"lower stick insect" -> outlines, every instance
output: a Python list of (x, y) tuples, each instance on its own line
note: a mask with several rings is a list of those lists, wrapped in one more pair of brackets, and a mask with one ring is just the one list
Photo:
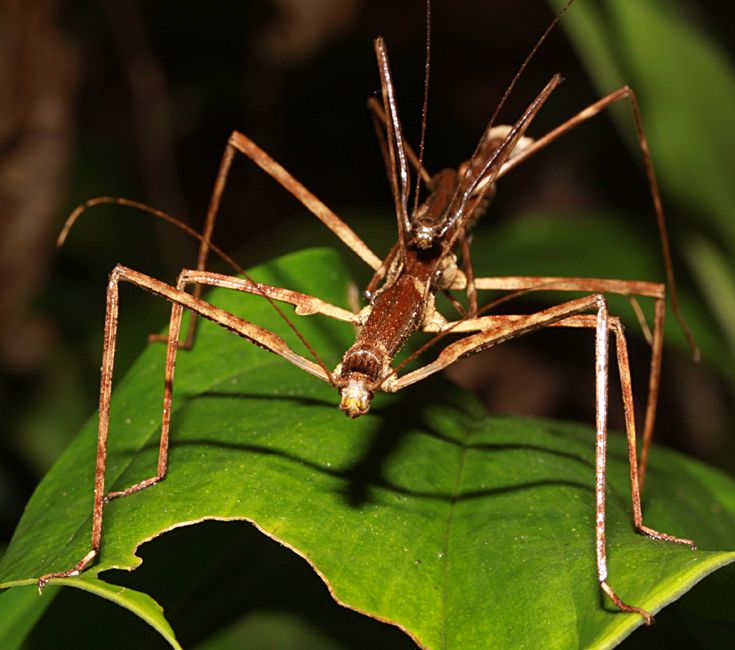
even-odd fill
[[(515, 76), (471, 157), (457, 168), (429, 175), (422, 165), (429, 74), (425, 79), (421, 142), (418, 155), (404, 141), (385, 43), (380, 37), (375, 42), (383, 101), (369, 100), (390, 181), (398, 225), (398, 241), (383, 260), (376, 256), (354, 231), (248, 137), (233, 131), (221, 162), (202, 234), (197, 234), (164, 213), (130, 200), (101, 197), (85, 203), (69, 218), (60, 241), (83, 210), (98, 203), (111, 202), (138, 207), (179, 225), (201, 240), (197, 268), (180, 272), (175, 287), (119, 264), (111, 272), (108, 285), (99, 406), (99, 420), (91, 544), (88, 553), (72, 567), (39, 577), (39, 588), (54, 579), (78, 575), (101, 553), (104, 506), (111, 500), (138, 492), (163, 480), (168, 472), (168, 450), (174, 375), (178, 350), (192, 345), (194, 332), (193, 320), (184, 341), (180, 341), (183, 310), (204, 317), (284, 359), (333, 386), (340, 395), (339, 408), (352, 419), (367, 413), (377, 391), (397, 392), (455, 363), (507, 340), (550, 327), (594, 329), (595, 339), (596, 470), (595, 487), (595, 529), (597, 574), (601, 588), (622, 611), (638, 613), (648, 624), (653, 620), (649, 612), (621, 600), (608, 581), (605, 534), (605, 467), (607, 432), (609, 337), (613, 333), (624, 408), (629, 455), (634, 528), (645, 536), (694, 547), (694, 542), (645, 527), (641, 509), (641, 489), (653, 427), (660, 375), (666, 286), (660, 283), (589, 278), (535, 277), (475, 277), (472, 269), (469, 238), (472, 225), (485, 212), (496, 189), (496, 181), (557, 138), (619, 101), (627, 100), (634, 118), (657, 220), (673, 308), (695, 351), (696, 347), (679, 310), (660, 195), (635, 94), (629, 87), (620, 88), (588, 107), (547, 134), (535, 140), (526, 135), (530, 123), (563, 79), (555, 74), (513, 126), (495, 126), (498, 111), (538, 47), (569, 6), (570, 0), (534, 47)], [(212, 243), (213, 228), (231, 164), (239, 151), (290, 192), (375, 271), (365, 292), (368, 305), (356, 314), (310, 295), (255, 282)], [(106, 492), (105, 471), (116, 335), (119, 314), (118, 295), (120, 282), (127, 282), (172, 303), (167, 343), (160, 445), (157, 469), (151, 477), (120, 491)], [(312, 358), (297, 353), (273, 332), (212, 305), (201, 297), (201, 289), (209, 285), (265, 297), (298, 332), (275, 303), (295, 305), (297, 315), (322, 314), (357, 326), (356, 340), (332, 371), (301, 336)], [(636, 428), (626, 340), (619, 317), (609, 314), (605, 293), (653, 298), (655, 306), (650, 374), (641, 459), (636, 452)], [(529, 291), (574, 291), (587, 295), (529, 314), (486, 314), (500, 300), (479, 308), (477, 290), (509, 291), (504, 300)], [(435, 308), (435, 294), (465, 291), (467, 306), (454, 299), (461, 318), (450, 321)], [(433, 361), (401, 375), (406, 363), (450, 333), (461, 336), (441, 349)], [(434, 332), (436, 337), (398, 365), (393, 361), (408, 339), (416, 331)], [(205, 270), (209, 251), (217, 253), (242, 273), (239, 278)], [(409, 210), (411, 167), (415, 169), (417, 181)], [(427, 2), (427, 72), (430, 7)], [(419, 199), (421, 181), (428, 192), (424, 201)]]

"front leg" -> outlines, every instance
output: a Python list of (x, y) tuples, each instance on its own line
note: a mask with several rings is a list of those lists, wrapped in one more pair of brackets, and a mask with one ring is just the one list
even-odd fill
[[(90, 549), (81, 560), (69, 569), (45, 574), (38, 579), (39, 590), (53, 579), (77, 576), (92, 563), (99, 553), (102, 540), (104, 506), (112, 499), (132, 494), (157, 483), (164, 479), (167, 474), (169, 437), (174, 374), (182, 315), (185, 308), (197, 315), (202, 316), (267, 350), (276, 354), (320, 379), (333, 384), (331, 374), (320, 360), (314, 362), (296, 353), (275, 333), (230, 313), (184, 291), (184, 286), (200, 273), (212, 277), (211, 285), (226, 286), (226, 276), (195, 271), (184, 271), (180, 276), (178, 286), (174, 287), (126, 267), (118, 265), (111, 273), (108, 284), (101, 375), (97, 448)], [(127, 282), (172, 303), (166, 359), (161, 430), (157, 468), (154, 475), (125, 489), (106, 493), (107, 447), (117, 327), (119, 316), (119, 282)], [(323, 312), (329, 304), (307, 295), (259, 285), (259, 290), (253, 292), (265, 296), (267, 288), (274, 292), (284, 292), (282, 297), (296, 301), (296, 295), (302, 296), (305, 308)], [(250, 281), (239, 278), (229, 278), (233, 287)]]

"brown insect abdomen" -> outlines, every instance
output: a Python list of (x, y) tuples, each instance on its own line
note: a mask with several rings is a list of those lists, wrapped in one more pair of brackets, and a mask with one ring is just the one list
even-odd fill
[(386, 372), (391, 362), (411, 334), (418, 329), (423, 319), (424, 297), (420, 283), (413, 278), (404, 276), (400, 278), (392, 285), (379, 294), (368, 318), (354, 344), (344, 355), (340, 374), (343, 379), (359, 374), (371, 382), (376, 380)]

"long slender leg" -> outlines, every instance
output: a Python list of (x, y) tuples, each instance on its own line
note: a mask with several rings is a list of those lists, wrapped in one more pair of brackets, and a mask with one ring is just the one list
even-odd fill
[[(212, 244), (212, 234), (229, 173), (234, 156), (235, 150), (228, 141), (219, 166), (205, 221), (197, 257), (197, 270), (204, 270)], [(188, 350), (192, 347), (196, 334), (198, 320), (195, 314), (191, 314), (185, 338), (180, 344), (180, 348)], [(167, 335), (151, 334), (148, 338), (148, 342), (166, 342), (171, 338)], [(201, 297), (202, 286), (195, 286), (193, 295), (197, 298)]]
[[(650, 625), (653, 621), (651, 614), (644, 609), (626, 604), (617, 595), (608, 583), (608, 574), (605, 531), (606, 521), (605, 513), (606, 483), (607, 412), (608, 408), (608, 386), (609, 372), (608, 365), (609, 357), (608, 314), (605, 302), (601, 300), (596, 324), (595, 347), (596, 405), (596, 445), (595, 474), (596, 516), (595, 520), (596, 556), (598, 579), (603, 590), (622, 611), (637, 613), (643, 617), (646, 624)], [(636, 451), (634, 444), (631, 456), (635, 457)], [(632, 489), (637, 492), (637, 479)]]
[[(467, 325), (468, 329), (475, 332), (463, 338), (451, 343), (441, 350), (435, 360), (400, 377), (393, 376), (384, 379), (381, 387), (388, 392), (394, 392), (402, 389), (444, 369), (461, 358), (472, 355), (505, 341), (516, 338), (574, 315), (597, 308), (597, 302), (605, 299), (601, 295), (595, 294), (562, 303), (529, 315), (511, 315), (489, 316), (457, 322), (458, 327), (450, 331), (468, 331), (458, 325)], [(442, 333), (447, 332), (453, 324), (449, 323), (442, 328)]]
[[(626, 419), (629, 455), (634, 524), (637, 531), (653, 538), (688, 545), (695, 548), (692, 541), (656, 531), (643, 525), (637, 464), (636, 440), (631, 381), (628, 362), (627, 348), (620, 319), (609, 317), (606, 300), (600, 293), (558, 305), (530, 315), (490, 316), (475, 321), (484, 321), (485, 328), (445, 347), (434, 361), (399, 378), (392, 376), (383, 383), (383, 390), (395, 392), (445, 368), (459, 359), (474, 354), (505, 341), (546, 327), (559, 326), (595, 328), (596, 424), (596, 476), (595, 483), (596, 505), (595, 531), (597, 572), (601, 587), (621, 611), (639, 613), (649, 625), (653, 620), (650, 614), (641, 608), (629, 605), (620, 599), (609, 584), (606, 554), (605, 527), (606, 448), (607, 440), (608, 384), (608, 341), (610, 328), (616, 333), (616, 347)], [(587, 315), (582, 312), (596, 310), (596, 316)]]
[[(616, 339), (616, 350), (626, 424), (629, 454), (631, 478), (631, 490), (635, 530), (654, 538), (680, 543), (694, 547), (694, 542), (688, 539), (679, 538), (655, 531), (643, 525), (642, 518), (641, 495), (639, 465), (636, 452), (636, 431), (633, 401), (632, 381), (630, 373), (629, 359), (624, 328), (619, 318), (615, 317), (609, 317), (609, 329), (615, 333)], [(595, 327), (594, 317), (587, 315), (578, 315), (553, 324), (559, 327), (579, 327), (586, 328)]]
[[(642, 482), (638, 472), (635, 419), (633, 404), (632, 382), (626, 340), (622, 324), (618, 318), (610, 317), (608, 326), (616, 335), (616, 351), (626, 425), (631, 487), (631, 499), (633, 511), (634, 527), (640, 533), (652, 538), (690, 546), (693, 550), (697, 548), (691, 539), (680, 538), (657, 531), (643, 524), (641, 501), (641, 488)], [(607, 570), (604, 545), (604, 458), (602, 458), (603, 470), (602, 495), (598, 495), (597, 523), (598, 571), (602, 588), (621, 610), (637, 612), (643, 616), (648, 625), (654, 620), (649, 613), (639, 608), (626, 605), (616, 595), (607, 581)], [(576, 316), (555, 324), (564, 327), (600, 327), (590, 316)], [(600, 375), (599, 361), (597, 367), (598, 382)], [(600, 443), (598, 439), (597, 452), (600, 456)], [(600, 501), (603, 505), (602, 516), (600, 517)], [(596, 465), (599, 473), (599, 458)], [(601, 488), (598, 481), (597, 490)]]
[[(78, 563), (68, 570), (46, 574), (38, 579), (39, 590), (52, 579), (78, 575), (92, 562), (99, 552), (102, 536), (103, 514), (105, 503), (113, 498), (133, 493), (158, 482), (166, 475), (168, 454), (168, 442), (175, 361), (182, 313), (185, 308), (218, 324), (263, 348), (277, 354), (293, 364), (323, 380), (329, 382), (331, 377), (319, 365), (296, 353), (276, 334), (210, 304), (182, 290), (118, 264), (111, 273), (108, 285), (99, 406), (97, 457), (95, 476), (92, 530), (90, 549)], [(106, 460), (116, 336), (119, 313), (119, 284), (123, 280), (168, 300), (173, 304), (169, 331), (166, 361), (161, 439), (156, 475), (128, 488), (105, 495)], [(181, 285), (186, 284), (186, 276), (182, 273)], [(295, 298), (295, 292), (291, 292), (291, 298)], [(233, 278), (236, 283), (241, 279)], [(306, 308), (314, 307), (316, 303)]]
[(648, 392), (645, 415), (643, 438), (640, 455), (639, 487), (642, 494), (644, 488), (649, 452), (653, 437), (660, 386), (664, 336), (664, 324), (666, 305), (662, 298), (655, 301), (655, 314), (651, 345), (651, 355), (649, 375)]
[[(478, 305), (477, 288), (475, 284), (474, 271), (471, 258), (470, 237), (465, 234), (459, 241), (459, 248), (462, 258), (462, 267), (464, 275), (458, 274), (461, 279), (461, 284), (465, 291), (467, 302), (466, 309), (462, 304), (452, 293), (449, 289), (442, 289), (445, 296), (455, 308), (464, 320), (476, 318), (478, 314)], [(437, 319), (434, 323), (438, 323), (442, 319)]]
[[(325, 302), (318, 298), (302, 293), (254, 282), (250, 279), (228, 276), (212, 272), (195, 270), (184, 270), (180, 273), (177, 283), (177, 291), (185, 292), (188, 285), (202, 288), (206, 286), (226, 288), (269, 298), (295, 305), (297, 314), (301, 315), (322, 314), (354, 324), (359, 324), (356, 314)], [(158, 482), (165, 477), (167, 470), (168, 449), (173, 383), (177, 349), (181, 347), (178, 343), (183, 313), (183, 306), (175, 302), (172, 306), (169, 328), (165, 373), (162, 423), (157, 474), (123, 490), (107, 493), (106, 501), (131, 494)]]
[(332, 231), (341, 240), (373, 269), (378, 269), (381, 261), (349, 226), (279, 164), (244, 134), (234, 131), (230, 137), (228, 145), (244, 154), (287, 190)]
[[(195, 289), (212, 286), (230, 289), (261, 296), (295, 305), (297, 314), (302, 315), (322, 314), (357, 325), (359, 321), (356, 314), (325, 302), (318, 298), (302, 293), (254, 282), (250, 279), (224, 275), (212, 272), (197, 270), (183, 270), (179, 276), (176, 287), (179, 292), (185, 292), (188, 285), (194, 285)], [(161, 433), (157, 471), (155, 475), (123, 490), (108, 493), (106, 497), (107, 501), (136, 492), (160, 481), (165, 477), (167, 470), (168, 448), (174, 374), (177, 349), (182, 346), (178, 343), (184, 306), (175, 302), (172, 307), (168, 334)]]
[(380, 260), (350, 227), (279, 164), (245, 135), (234, 130), (229, 139), (221, 162), (207, 215), (204, 231), (204, 240), (200, 247), (197, 269), (203, 271), (208, 252), (208, 247), (230, 167), (236, 151), (243, 153), (294, 196), (341, 240), (373, 269), (378, 269)]
[[(239, 151), (249, 158), (293, 195), (344, 242), (351, 249), (373, 269), (379, 269), (381, 261), (351, 228), (295, 178), (244, 134), (234, 131), (228, 141), (220, 163), (209, 205), (200, 243), (197, 261), (197, 269), (204, 271), (211, 246), (213, 230), (235, 153)], [(196, 316), (192, 315), (186, 336), (180, 347), (187, 349), (191, 348), (196, 330)], [(150, 335), (149, 341), (165, 341), (168, 337), (159, 335)], [(201, 287), (195, 285), (194, 296), (201, 297)]]
[[(623, 295), (631, 295), (643, 297), (665, 298), (665, 285), (656, 282), (623, 280), (596, 278), (582, 278), (551, 276), (498, 276), (496, 277), (475, 277), (475, 284), (478, 290), (537, 291), (589, 291), (592, 287), (603, 286), (605, 292)], [(466, 283), (461, 279), (451, 286), (452, 290), (466, 289)]]
[(640, 108), (634, 91), (628, 86), (623, 86), (595, 102), (545, 135), (503, 164), (497, 176), (499, 178), (567, 132), (595, 116), (612, 104), (624, 99), (628, 99), (632, 112), (638, 137), (639, 144), (649, 184), (650, 192), (654, 207), (664, 263), (667, 283), (670, 293), (672, 309), (679, 324), (686, 337), (695, 359), (699, 359), (699, 350), (693, 335), (681, 312), (671, 256), (669, 241), (659, 187), (651, 157), (649, 143), (644, 129)]
[(110, 403), (115, 346), (119, 311), (119, 293), (117, 281), (111, 277), (107, 292), (106, 303), (106, 312), (103, 341), (103, 356), (101, 368), (101, 381), (99, 401), (99, 417), (93, 507), (93, 520), (90, 549), (76, 565), (66, 571), (50, 573), (40, 577), (38, 581), (39, 592), (43, 589), (50, 579), (77, 575), (94, 560), (99, 551), (102, 531), (102, 519), (104, 504), (104, 494)]
[[(665, 284), (649, 282), (616, 280), (593, 278), (575, 278), (527, 276), (507, 276), (474, 278), (475, 286), (479, 289), (487, 290), (538, 291), (575, 291), (613, 293), (634, 297), (636, 296), (653, 298), (655, 303), (654, 325), (651, 340), (651, 354), (643, 436), (640, 458), (640, 485), (643, 490), (650, 446), (652, 442), (660, 384), (664, 329), (665, 309)], [(455, 331), (469, 331), (477, 328), (471, 319), (456, 325), (450, 323), (445, 326)], [(467, 285), (461, 284), (452, 289), (463, 289)]]
[[(231, 166), (236, 151), (228, 141), (220, 163), (210, 200), (197, 256), (197, 270), (205, 270), (212, 242), (212, 234)], [(195, 314), (191, 314), (185, 338), (180, 347), (184, 349), (191, 349), (195, 338), (198, 320)], [(170, 340), (170, 336), (162, 335), (149, 335), (149, 341), (157, 341)], [(201, 298), (202, 286), (195, 286), (193, 296)]]
[(302, 316), (316, 314), (321, 314), (356, 325), (360, 324), (357, 314), (307, 294), (255, 282), (251, 279), (225, 275), (209, 271), (191, 270), (184, 270), (179, 274), (177, 289), (183, 292), (188, 285), (218, 287), (230, 289), (263, 297), (294, 305), (296, 313)]
[(466, 292), (468, 303), (468, 316), (475, 317), (478, 312), (478, 304), (476, 280), (474, 276), (474, 269), (472, 264), (471, 257), (469, 237), (466, 235), (460, 239), (460, 247), (462, 254), (462, 261), (466, 283)]
[(167, 347), (164, 376), (164, 391), (162, 411), (161, 432), (156, 474), (125, 489), (109, 492), (104, 499), (106, 503), (114, 499), (134, 493), (159, 482), (164, 479), (167, 473), (171, 409), (173, 394), (173, 385), (177, 352), (179, 345), (179, 338), (183, 313), (183, 307), (175, 302), (172, 306), (167, 338)]

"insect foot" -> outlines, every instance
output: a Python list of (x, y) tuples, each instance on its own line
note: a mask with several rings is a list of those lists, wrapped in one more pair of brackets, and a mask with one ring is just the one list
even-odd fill
[(84, 556), (80, 562), (71, 569), (63, 572), (57, 572), (46, 574), (40, 577), (37, 582), (39, 596), (50, 580), (56, 578), (62, 578), (78, 576), (94, 559), (97, 554), (96, 550), (92, 549)]

